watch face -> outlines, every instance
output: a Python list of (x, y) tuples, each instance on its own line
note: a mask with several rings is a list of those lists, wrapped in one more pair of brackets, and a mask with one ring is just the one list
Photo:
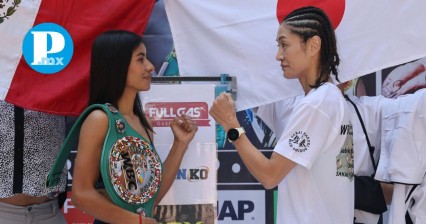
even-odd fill
[(228, 135), (228, 139), (231, 141), (235, 141), (239, 138), (239, 134), (238, 130), (233, 128), (234, 129), (230, 129), (227, 134)]

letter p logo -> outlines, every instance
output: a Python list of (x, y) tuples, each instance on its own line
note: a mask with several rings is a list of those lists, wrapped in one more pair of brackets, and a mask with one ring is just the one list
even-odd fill
[(71, 60), (73, 53), (73, 44), (70, 34), (62, 27), (53, 23), (42, 23), (32, 28), (25, 36), (23, 44), (23, 54), (25, 59), (29, 66), (38, 72), (45, 74), (50, 74), (58, 72), (65, 68)]
[[(64, 49), (65, 45), (65, 40), (64, 36), (60, 33), (56, 32), (48, 32), (35, 31), (31, 32), (33, 34), (34, 52), (34, 56), (33, 60), (35, 60), (30, 64), (33, 65), (42, 65), (48, 54), (58, 53), (62, 51)], [(50, 37), (52, 41), (51, 42), (51, 47), (48, 51), (47, 44), (48, 37)]]

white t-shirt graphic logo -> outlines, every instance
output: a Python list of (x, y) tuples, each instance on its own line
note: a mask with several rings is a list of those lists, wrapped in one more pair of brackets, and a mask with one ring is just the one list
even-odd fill
[(341, 149), (340, 153), (336, 156), (336, 176), (341, 176), (346, 177), (350, 180), (352, 181), (354, 174), (354, 160), (353, 139), (353, 132), (352, 125), (342, 125), (341, 128), (341, 135), (346, 135), (346, 139), (344, 144)]
[(294, 151), (299, 152), (303, 152), (307, 150), (310, 145), (310, 140), (308, 136), (305, 132), (299, 131), (298, 131), (294, 133), (289, 140), (289, 146), (293, 148)]

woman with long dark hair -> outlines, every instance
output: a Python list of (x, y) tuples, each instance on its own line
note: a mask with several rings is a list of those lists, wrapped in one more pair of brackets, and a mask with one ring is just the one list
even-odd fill
[[(172, 185), (183, 157), (197, 130), (195, 123), (188, 117), (184, 115), (176, 117), (170, 125), (174, 135), (174, 141), (167, 158), (163, 163), (159, 158), (153, 143), (153, 130), (149, 120), (144, 113), (138, 93), (142, 91), (149, 91), (151, 83), (151, 72), (155, 69), (148, 59), (146, 49), (139, 35), (126, 31), (108, 31), (97, 37), (92, 48), (90, 75), (90, 90), (89, 105), (106, 105), (109, 111), (94, 109), (86, 117), (81, 127), (78, 149), (74, 170), (72, 196), (72, 201), (75, 206), (97, 219), (94, 223), (158, 223), (152, 217), (153, 209), (161, 200)], [(110, 164), (109, 172), (102, 172), (102, 163)], [(110, 141), (115, 142), (112, 148), (105, 147)], [(112, 121), (107, 113), (119, 118)], [(106, 150), (112, 150), (109, 156), (104, 156)], [(139, 205), (134, 207), (128, 205)], [(116, 137), (122, 135), (126, 137)]]

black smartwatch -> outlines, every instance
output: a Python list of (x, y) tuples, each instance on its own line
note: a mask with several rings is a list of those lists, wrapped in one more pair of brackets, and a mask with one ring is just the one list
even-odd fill
[(232, 143), (238, 140), (241, 135), (242, 134), (246, 133), (243, 127), (238, 127), (240, 128), (232, 128), (228, 130), (227, 134), (227, 138), (230, 143)]

